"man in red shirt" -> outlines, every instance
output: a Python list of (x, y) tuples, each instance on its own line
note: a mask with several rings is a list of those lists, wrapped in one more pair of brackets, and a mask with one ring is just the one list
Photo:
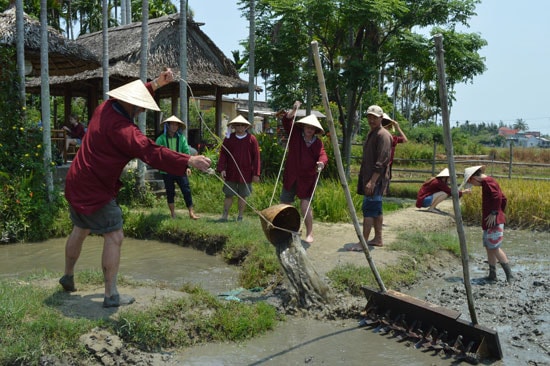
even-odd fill
[(140, 79), (112, 90), (107, 94), (113, 97), (105, 101), (95, 110), (76, 156), (68, 171), (65, 183), (65, 195), (70, 207), (70, 216), (73, 223), (73, 229), (66, 243), (64, 275), (59, 281), (65, 291), (76, 291), (74, 280), (74, 268), (81, 252), (84, 239), (91, 233), (103, 235), (104, 241), (102, 262), (105, 284), (103, 307), (116, 307), (135, 301), (130, 297), (120, 297), (116, 284), (123, 234), (122, 212), (116, 201), (116, 197), (121, 186), (120, 175), (130, 160), (137, 158), (157, 169), (176, 175), (184, 175), (188, 166), (204, 171), (210, 167), (211, 160), (204, 156), (189, 156), (158, 145), (144, 135), (134, 123), (134, 118), (147, 109), (160, 111), (152, 96), (155, 90), (173, 81), (173, 72), (169, 69), (162, 72), (158, 78), (144, 85)]

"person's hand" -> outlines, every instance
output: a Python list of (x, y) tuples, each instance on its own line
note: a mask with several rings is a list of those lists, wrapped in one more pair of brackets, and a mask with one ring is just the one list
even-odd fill
[(255, 183), (259, 183), (260, 181), (260, 177), (258, 176), (253, 176), (252, 178), (252, 182)]
[(471, 188), (466, 188), (468, 189), (465, 189), (461, 192), (464, 194), (470, 194), (471, 192)]
[(365, 195), (368, 196), (372, 196), (374, 192), (375, 184), (370, 181), (365, 185)]
[(226, 171), (224, 170), (220, 172), (221, 177), (225, 180), (226, 176)]
[(324, 167), (324, 163), (320, 162), (317, 162), (317, 171), (320, 172), (322, 171)]
[(299, 109), (301, 105), (301, 102), (299, 101), (295, 101), (293, 106), (293, 110), (295, 111)]
[(485, 220), (486, 220), (487, 227), (492, 227), (496, 225), (496, 219), (497, 215), (495, 214), (489, 214)]
[(161, 72), (159, 76), (156, 80), (156, 82), (159, 88), (164, 86), (170, 83), (174, 80), (174, 76), (172, 71), (170, 68), (166, 68), (165, 70)]
[(192, 167), (200, 170), (204, 172), (209, 168), (211, 164), (211, 160), (207, 157), (203, 155), (197, 155), (193, 156), (190, 156), (188, 163), (188, 165)]
[(187, 176), (191, 176), (192, 172), (190, 168), (187, 168), (186, 173)]

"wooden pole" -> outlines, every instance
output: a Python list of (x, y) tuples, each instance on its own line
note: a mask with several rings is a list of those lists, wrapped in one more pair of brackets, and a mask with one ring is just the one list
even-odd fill
[(459, 237), (464, 281), (471, 320), (474, 325), (478, 323), (474, 305), (470, 282), (468, 258), (468, 254), (463, 224), (460, 207), (457, 182), (454, 161), (454, 157), (449, 119), (448, 104), (444, 58), (444, 53), (441, 33), (434, 36), (436, 51), (436, 57), (439, 85), (439, 93), (442, 113), (443, 129), (443, 133), (450, 176), (453, 204), (458, 236)]
[(320, 60), (318, 44), (315, 40), (311, 44), (313, 51), (313, 56), (317, 73), (319, 86), (321, 91), (326, 117), (330, 132), (330, 138), (332, 144), (340, 180), (345, 194), (349, 212), (353, 222), (354, 227), (370, 267), (380, 288), (381, 291), (385, 292), (387, 291), (374, 263), (369, 251), (368, 246), (362, 232), (362, 229), (359, 223), (347, 181), (342, 162), (340, 152), (338, 140), (329, 104), (327, 91), (326, 89), (324, 76)]

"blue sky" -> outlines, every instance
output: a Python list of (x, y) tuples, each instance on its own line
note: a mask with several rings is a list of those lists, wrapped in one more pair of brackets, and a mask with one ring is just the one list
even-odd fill
[[(480, 51), (485, 60), (487, 71), (474, 79), (473, 83), (457, 85), (456, 90), (456, 100), (451, 110), (451, 126), (457, 121), (462, 123), (467, 120), (473, 123), (488, 122), (512, 124), (521, 117), (531, 129), (550, 136), (550, 94), (548, 90), (550, 86), (550, 23), (548, 19), (550, 12), (550, 1), (546, 0), (484, 0), (476, 8), (477, 16), (471, 19), (469, 28), (464, 31), (479, 33), (489, 44)], [(248, 37), (248, 21), (242, 17), (235, 0), (189, 0), (189, 6), (194, 12), (196, 21), (205, 23), (202, 29), (230, 59), (232, 50), (242, 50), (239, 42)], [(248, 75), (241, 75), (241, 79), (248, 80)], [(179, 0), (171, 1), (179, 7)], [(258, 98), (263, 101), (264, 96)]]

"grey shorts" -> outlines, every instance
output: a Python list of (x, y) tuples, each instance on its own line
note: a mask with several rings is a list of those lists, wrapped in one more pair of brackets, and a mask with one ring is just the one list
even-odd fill
[(100, 209), (90, 215), (86, 215), (78, 213), (70, 206), (70, 218), (73, 224), (78, 227), (84, 229), (89, 229), (94, 234), (99, 234), (101, 235), (122, 229), (123, 225), (122, 211), (114, 199)]
[[(294, 200), (296, 196), (296, 184), (294, 184), (291, 188), (290, 190), (287, 190), (283, 187), (280, 197), (280, 202), (287, 203), (292, 203)], [(311, 201), (311, 197), (307, 197), (309, 198), (300, 198), (300, 200)]]
[(252, 192), (252, 184), (250, 183), (246, 183), (230, 182), (226, 181), (224, 185), (222, 190), (225, 195), (226, 199), (234, 196), (238, 194), (241, 197), (248, 197)]

